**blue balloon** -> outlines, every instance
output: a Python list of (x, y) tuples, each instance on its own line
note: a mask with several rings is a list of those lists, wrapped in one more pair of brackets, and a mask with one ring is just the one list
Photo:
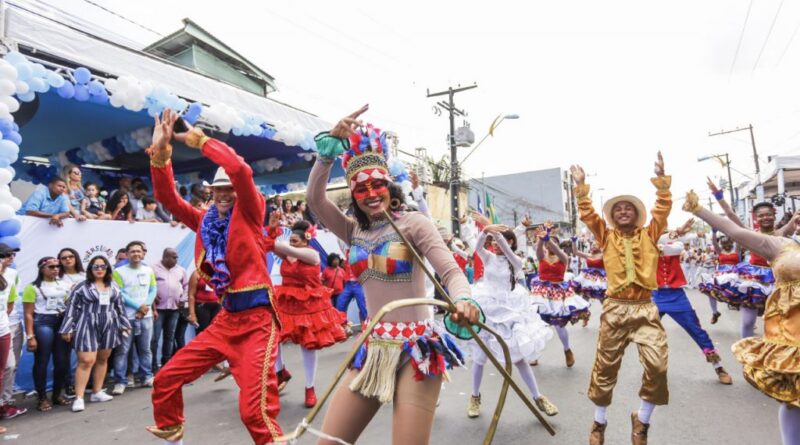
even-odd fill
[(88, 89), (90, 94), (93, 95), (100, 95), (104, 93), (105, 93), (105, 87), (100, 82), (96, 80), (92, 80), (88, 85)]
[(18, 145), (22, 143), (22, 139), (21, 135), (17, 132), (12, 130), (12, 131), (3, 134), (4, 139), (10, 140), (11, 141)]
[(10, 162), (8, 159), (0, 158), (0, 168), (10, 168), (11, 163)]
[(79, 84), (75, 86), (75, 91), (74, 98), (75, 100), (83, 102), (88, 100), (90, 95), (87, 87), (84, 85)]
[(52, 71), (48, 71), (46, 75), (47, 81), (51, 87), (55, 88), (59, 88), (66, 83), (65, 79), (59, 74)]
[(13, 132), (13, 125), (12, 121), (4, 119), (0, 119), (0, 131), (4, 136)]
[(6, 54), (4, 58), (5, 60), (13, 65), (16, 65), (20, 63), (27, 62), (27, 58), (19, 52), (17, 51), (12, 51), (7, 54)]
[(90, 97), (90, 101), (98, 104), (105, 105), (109, 103), (109, 97), (105, 91), (103, 90), (100, 94), (94, 95), (96, 94), (91, 94)]
[(86, 67), (80, 67), (75, 70), (73, 74), (75, 79), (77, 83), (85, 85), (91, 80), (91, 73)]
[[(5, 236), (0, 238), (0, 243), (5, 244), (10, 248), (13, 249), (20, 249), (21, 247), (21, 243), (20, 239), (15, 236)], [(10, 220), (8, 221), (12, 221), (14, 220)]]
[(62, 86), (57, 89), (57, 92), (61, 98), (70, 99), (75, 95), (75, 89), (74, 85), (70, 82), (65, 82)]
[(21, 229), (21, 222), (17, 219), (12, 218), (8, 220), (0, 222), (0, 237), (4, 237), (13, 236), (17, 235)]
[(28, 83), (31, 91), (42, 93), (49, 91), (49, 84), (42, 78), (35, 77), (28, 80)]
[(27, 61), (14, 65), (17, 70), (18, 75), (17, 78), (19, 80), (27, 80), (31, 77), (32, 73), (31, 63), (30, 65)]

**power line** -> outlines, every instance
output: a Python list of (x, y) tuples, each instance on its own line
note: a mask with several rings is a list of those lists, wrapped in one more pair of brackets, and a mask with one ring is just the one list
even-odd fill
[(785, 55), (788, 51), (792, 44), (798, 31), (799, 29), (800, 31), (800, 23), (798, 23), (795, 27), (789, 41), (783, 51), (776, 65), (776, 67), (780, 65)]
[(746, 28), (749, 18), (751, 10), (753, 4), (753, 0), (751, 0), (749, 4), (744, 22), (737, 45), (735, 54), (729, 72), (729, 80), (733, 72), (738, 56), (741, 46)]
[(765, 48), (770, 38), (776, 22), (781, 10), (785, 0), (781, 0), (778, 9), (777, 9), (772, 21), (765, 40), (761, 47), (757, 58), (754, 65), (753, 64), (752, 73), (756, 70)]
[(141, 28), (159, 36), (159, 37), (163, 37), (163, 34), (128, 18), (108, 8), (93, 1), (89, 0), (83, 0), (84, 2), (89, 4), (109, 13), (122, 19)]

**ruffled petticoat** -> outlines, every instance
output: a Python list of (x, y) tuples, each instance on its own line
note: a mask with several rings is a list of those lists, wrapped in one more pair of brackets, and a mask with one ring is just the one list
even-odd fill
[(347, 320), (345, 313), (339, 311), (331, 305), (332, 289), (321, 286), (305, 288), (290, 286), (275, 286), (275, 293), (274, 304), (281, 326), (281, 342), (290, 341), (309, 350), (324, 348), (348, 339), (343, 327)]
[(562, 327), (569, 323), (575, 324), (580, 320), (586, 320), (590, 317), (589, 302), (575, 294), (573, 283), (566, 281), (560, 282), (540, 281), (535, 281), (531, 287), (532, 301), (543, 321), (554, 326)]
[(797, 318), (800, 311), (800, 291), (796, 282), (780, 283), (767, 302), (764, 317), (765, 337), (748, 337), (733, 344), (732, 350), (737, 360), (743, 364), (744, 375), (748, 382), (768, 396), (800, 409), (800, 332), (797, 328)]
[(740, 278), (737, 265), (720, 265), (716, 270), (710, 279), (704, 280), (699, 286), (700, 292), (718, 301), (726, 304), (732, 309), (738, 309), (744, 300), (746, 295), (739, 292)]
[[(541, 318), (532, 304), (527, 289), (520, 285), (516, 286), (514, 290), (502, 289), (482, 281), (472, 286), (472, 297), (480, 306), (486, 318), (484, 323), (499, 334), (508, 345), (512, 364), (522, 360), (530, 361), (538, 359), (546, 346), (547, 341), (551, 339), (553, 335), (552, 329)], [(487, 332), (481, 331), (479, 336), (489, 348), (497, 359), (504, 363), (504, 355), (500, 344), (495, 337)], [(487, 356), (475, 341), (468, 341), (466, 347), (472, 358), (477, 364), (486, 364)]]
[(737, 267), (737, 271), (739, 276), (738, 291), (741, 296), (741, 301), (740, 305), (749, 308), (763, 311), (768, 297), (775, 290), (775, 281), (772, 269), (771, 267), (755, 266), (748, 263), (740, 263)]
[[(351, 364), (351, 368), (360, 370), (358, 374), (351, 382), (349, 388), (365, 397), (377, 398), (381, 403), (392, 402), (395, 390), (396, 374), (400, 367), (409, 361), (415, 372), (416, 380), (421, 381), (428, 377), (442, 375), (445, 381), (450, 381), (447, 370), (463, 365), (463, 354), (451, 335), (446, 332), (439, 322), (431, 319), (407, 322), (379, 322), (366, 341), (359, 349)], [(362, 324), (366, 328), (368, 321)]]
[(605, 270), (600, 268), (584, 268), (578, 276), (573, 281), (575, 292), (582, 295), (586, 299), (594, 299), (602, 302), (606, 295), (607, 287), (607, 279)]

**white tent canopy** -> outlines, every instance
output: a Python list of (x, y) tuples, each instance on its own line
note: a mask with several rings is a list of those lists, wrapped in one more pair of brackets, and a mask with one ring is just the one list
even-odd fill
[(7, 45), (23, 45), (41, 53), (67, 60), (86, 67), (93, 72), (105, 72), (116, 76), (127, 75), (140, 79), (159, 79), (160, 84), (172, 93), (187, 99), (208, 105), (225, 104), (238, 110), (263, 117), (270, 123), (281, 122), (294, 123), (311, 132), (318, 132), (330, 128), (330, 124), (315, 116), (267, 98), (250, 93), (236, 87), (203, 75), (171, 62), (97, 36), (75, 24), (66, 22), (64, 17), (51, 17), (35, 5), (22, 2), (21, 6), (10, 4), (1, 12), (4, 28), (1, 37)]

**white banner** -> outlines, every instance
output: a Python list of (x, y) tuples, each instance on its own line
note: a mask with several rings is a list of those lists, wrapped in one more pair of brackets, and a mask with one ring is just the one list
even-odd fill
[(21, 250), (16, 259), (16, 267), (20, 275), (20, 284), (24, 286), (34, 280), (37, 274), (36, 264), (39, 259), (46, 256), (55, 257), (62, 248), (70, 247), (78, 251), (84, 266), (90, 258), (101, 252), (110, 257), (112, 264), (118, 249), (123, 248), (132, 240), (144, 241), (148, 250), (144, 262), (151, 264), (159, 262), (166, 247), (177, 248), (179, 255), (179, 264), (189, 270), (193, 270), (194, 240), (194, 233), (188, 229), (161, 223), (131, 223), (124, 221), (91, 221), (79, 222), (73, 219), (65, 219), (63, 228), (49, 225), (49, 219), (26, 216), (17, 216), (22, 222), (21, 232), (17, 235), (21, 241)]

